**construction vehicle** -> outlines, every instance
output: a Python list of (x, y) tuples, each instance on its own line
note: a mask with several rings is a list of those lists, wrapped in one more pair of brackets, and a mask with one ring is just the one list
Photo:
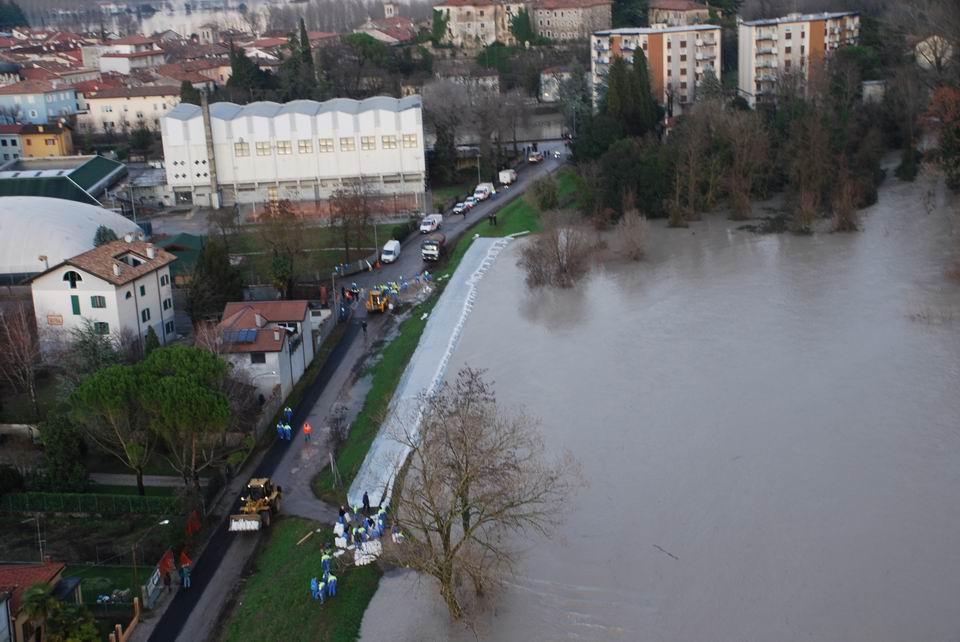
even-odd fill
[(269, 526), (273, 515), (279, 512), (282, 493), (281, 487), (273, 484), (269, 478), (252, 478), (247, 485), (245, 495), (240, 498), (241, 505), (239, 514), (230, 515), (229, 531), (256, 531)]
[(384, 289), (377, 287), (371, 287), (368, 291), (368, 297), (366, 303), (366, 310), (369, 312), (377, 312), (384, 313), (389, 307), (389, 295)]

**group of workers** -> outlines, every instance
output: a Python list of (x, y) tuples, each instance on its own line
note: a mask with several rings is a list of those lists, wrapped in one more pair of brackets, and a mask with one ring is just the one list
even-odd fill
[[(292, 430), (291, 423), (293, 416), (293, 410), (288, 406), (284, 408), (282, 419), (278, 421), (276, 428), (278, 439), (288, 441), (292, 441)], [(307, 420), (303, 425), (304, 440), (309, 443), (311, 441), (312, 427)]]
[[(358, 551), (364, 552), (364, 542), (381, 539), (386, 531), (386, 523), (387, 511), (385, 507), (380, 507), (375, 515), (370, 505), (368, 494), (364, 492), (363, 499), (363, 506), (354, 506), (353, 511), (353, 518), (345, 506), (340, 507), (335, 531), (342, 534), (343, 539), (347, 546), (354, 545)], [(395, 522), (391, 528), (392, 541), (396, 544), (403, 542), (403, 535)]]
[(328, 551), (325, 549), (321, 559), (322, 573), (319, 579), (316, 577), (311, 578), (310, 585), (311, 598), (320, 601), (322, 605), (327, 598), (335, 597), (337, 588), (337, 577), (330, 572), (332, 557)]

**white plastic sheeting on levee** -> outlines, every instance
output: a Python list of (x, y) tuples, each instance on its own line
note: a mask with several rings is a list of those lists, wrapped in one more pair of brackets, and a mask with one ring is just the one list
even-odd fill
[(478, 238), (474, 240), (433, 310), (416, 349), (400, 380), (389, 407), (387, 416), (348, 492), (349, 503), (353, 506), (362, 504), (363, 493), (368, 492), (371, 505), (388, 505), (395, 476), (409, 454), (410, 448), (400, 439), (405, 433), (416, 439), (422, 416), (419, 396), (425, 392), (429, 395), (442, 383), (450, 357), (456, 347), (476, 296), (476, 285), (511, 238), (498, 239)]

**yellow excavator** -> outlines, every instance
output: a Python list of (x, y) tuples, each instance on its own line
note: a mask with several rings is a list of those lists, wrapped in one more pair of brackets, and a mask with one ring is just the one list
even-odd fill
[(389, 308), (389, 297), (387, 296), (387, 292), (379, 288), (370, 288), (368, 291), (368, 298), (366, 302), (366, 310), (369, 312), (378, 312), (383, 313)]
[(245, 495), (240, 498), (241, 504), (240, 513), (230, 516), (229, 531), (257, 531), (270, 525), (272, 515), (279, 512), (282, 493), (281, 487), (273, 484), (269, 478), (252, 478), (247, 486)]

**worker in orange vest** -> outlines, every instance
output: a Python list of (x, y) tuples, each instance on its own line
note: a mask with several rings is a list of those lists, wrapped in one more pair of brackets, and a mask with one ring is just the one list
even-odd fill
[(305, 438), (305, 442), (310, 442), (311, 438), (312, 428), (309, 422), (305, 422), (303, 426), (303, 431)]

